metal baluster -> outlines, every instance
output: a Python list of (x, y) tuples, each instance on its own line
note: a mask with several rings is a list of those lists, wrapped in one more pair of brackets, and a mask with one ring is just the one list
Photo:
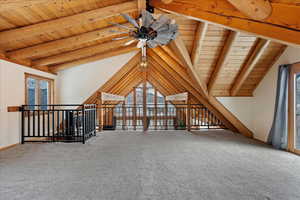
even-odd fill
[(43, 127), (42, 125), (43, 128), (43, 132), (42, 130), (43, 134), (43, 137), (45, 137), (45, 112), (43, 109), (42, 114), (43, 118), (42, 116), (43, 121), (42, 119), (43, 123)]
[(35, 134), (35, 127), (36, 129), (35, 124), (35, 110), (33, 110), (33, 137), (37, 136)]

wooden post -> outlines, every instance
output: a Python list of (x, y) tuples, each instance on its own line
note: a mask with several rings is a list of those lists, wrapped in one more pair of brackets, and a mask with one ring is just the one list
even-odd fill
[(144, 69), (145, 71), (143, 71), (143, 80), (144, 78), (143, 83), (143, 128), (145, 132), (147, 129), (147, 107), (145, 106), (147, 106), (146, 102), (147, 104), (147, 87), (146, 83), (147, 77), (146, 78), (147, 74), (146, 70)]
[(187, 112), (186, 117), (187, 121), (186, 126), (187, 124), (187, 130), (190, 131), (191, 131), (191, 117), (190, 119), (191, 113), (191, 103), (189, 98), (189, 94), (188, 96), (187, 103)]
[(164, 114), (165, 121), (164, 119), (165, 126), (165, 130), (168, 130), (168, 105), (166, 99), (165, 101), (165, 116)]
[(102, 96), (101, 92), (98, 93), (97, 106), (98, 119), (99, 125), (99, 132), (102, 131), (103, 126), (102, 121), (103, 123), (102, 116), (103, 118), (102, 109)]
[(126, 124), (126, 112), (125, 101), (123, 101), (122, 106), (122, 129), (125, 130)]
[(136, 105), (137, 107), (136, 102), (136, 88), (134, 88), (133, 91), (133, 124), (134, 130), (136, 130), (136, 126), (137, 122), (136, 124), (137, 120), (136, 122), (137, 118), (137, 116)]

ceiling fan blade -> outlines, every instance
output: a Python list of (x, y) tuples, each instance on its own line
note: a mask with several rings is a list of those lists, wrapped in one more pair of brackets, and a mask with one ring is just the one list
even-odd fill
[(125, 36), (123, 37), (115, 38), (111, 39), (115, 41), (116, 40), (120, 40), (125, 39), (131, 37), (129, 36)]
[(127, 42), (123, 45), (126, 46), (127, 46), (135, 42), (137, 40), (131, 40)]
[(129, 15), (122, 13), (120, 14), (130, 23), (134, 26), (134, 27), (139, 28), (139, 26), (137, 22), (131, 17)]
[(108, 32), (114, 33), (127, 34), (130, 32), (124, 32), (115, 30), (111, 30)]
[(124, 25), (112, 22), (108, 22), (111, 24), (119, 27), (122, 28), (129, 30), (136, 30), (133, 28), (131, 28)]
[(147, 40), (147, 46), (150, 48), (154, 48), (160, 44), (158, 43), (157, 42), (153, 40), (149, 40), (148, 42)]
[(154, 21), (154, 19), (151, 13), (145, 10), (143, 10), (142, 12), (142, 16), (141, 20), (142, 18), (142, 23), (144, 27), (148, 28)]
[(170, 23), (170, 19), (163, 15), (161, 15), (151, 26), (151, 28), (154, 28), (152, 29), (157, 30), (161, 28), (162, 27), (166, 26)]

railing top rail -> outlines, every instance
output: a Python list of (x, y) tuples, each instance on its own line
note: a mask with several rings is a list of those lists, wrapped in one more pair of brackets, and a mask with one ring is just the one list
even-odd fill
[(21, 106), (23, 111), (74, 111), (83, 110), (81, 109), (87, 110), (96, 109), (96, 104), (37, 104), (33, 105), (23, 105)]
[(31, 104), (26, 104), (21, 106), (36, 106), (34, 107), (43, 106), (94, 106), (97, 104), (37, 104), (29, 105)]

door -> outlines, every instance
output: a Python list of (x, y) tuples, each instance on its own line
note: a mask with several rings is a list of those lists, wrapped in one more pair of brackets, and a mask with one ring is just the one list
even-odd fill
[(300, 154), (300, 64), (294, 64), (291, 69), (290, 77), (289, 92), (289, 115), (288, 146), (288, 150), (295, 153)]

